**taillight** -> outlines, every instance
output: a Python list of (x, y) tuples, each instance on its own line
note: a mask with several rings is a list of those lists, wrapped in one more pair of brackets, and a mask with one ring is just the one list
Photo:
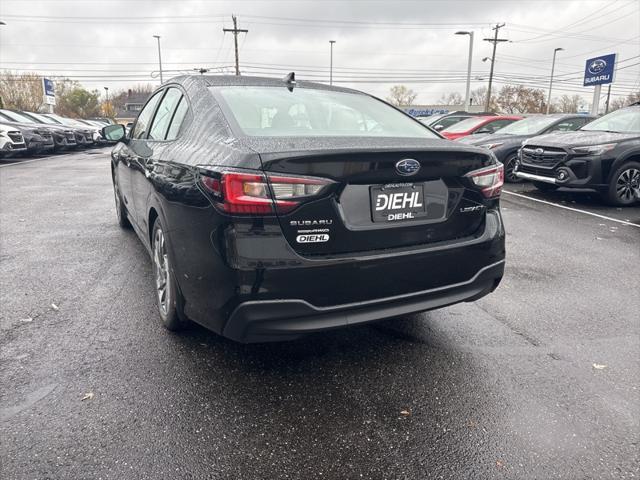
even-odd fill
[(475, 186), (479, 187), (482, 193), (486, 198), (499, 197), (504, 183), (504, 169), (503, 164), (497, 162), (497, 164), (467, 173), (465, 176), (471, 179)]
[(327, 186), (333, 183), (331, 180), (313, 177), (302, 177), (255, 173), (232, 172), (222, 172), (219, 177), (202, 176), (202, 184), (214, 197), (220, 208), (226, 212), (236, 214), (256, 214), (260, 215), (290, 212), (304, 201), (321, 194)]

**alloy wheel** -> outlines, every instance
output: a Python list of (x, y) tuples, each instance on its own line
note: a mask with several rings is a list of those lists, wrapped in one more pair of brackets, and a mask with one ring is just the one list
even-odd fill
[(157, 228), (155, 232), (153, 246), (153, 257), (158, 304), (162, 315), (167, 315), (171, 304), (170, 289), (168, 284), (170, 272), (169, 267), (169, 261), (166, 249), (166, 245), (164, 235), (162, 229)]
[(521, 182), (521, 179), (515, 175), (515, 167), (517, 162), (515, 158), (508, 161), (504, 167), (505, 178), (508, 182), (513, 183), (517, 183)]
[(640, 190), (640, 170), (636, 168), (632, 167), (621, 172), (616, 182), (616, 196), (621, 202), (628, 203), (634, 200)]

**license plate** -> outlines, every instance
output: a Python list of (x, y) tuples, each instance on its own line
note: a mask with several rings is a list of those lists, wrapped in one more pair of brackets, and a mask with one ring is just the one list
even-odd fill
[(426, 214), (426, 205), (423, 184), (389, 184), (391, 185), (376, 186), (370, 187), (370, 191), (372, 220), (375, 222), (384, 222), (407, 221), (419, 218)]

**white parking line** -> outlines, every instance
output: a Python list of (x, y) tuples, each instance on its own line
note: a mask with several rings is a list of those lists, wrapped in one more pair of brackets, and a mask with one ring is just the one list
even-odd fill
[(563, 205), (535, 198), (525, 195), (513, 192), (507, 190), (503, 190), (503, 193), (527, 199), (536, 202), (572, 211), (581, 213), (592, 216), (609, 221), (635, 227), (640, 228), (640, 224), (636, 224), (631, 222), (625, 221), (579, 209), (570, 207)]
[[(60, 159), (67, 158), (74, 155), (82, 154), (86, 154), (86, 151), (80, 151), (76, 152), (71, 152), (60, 154), (45, 156), (38, 158), (31, 159), (27, 160), (12, 162), (14, 163), (1, 164), (0, 168), (4, 168), (42, 161), (54, 159)], [(98, 153), (109, 153), (98, 150), (94, 150), (93, 152)]]

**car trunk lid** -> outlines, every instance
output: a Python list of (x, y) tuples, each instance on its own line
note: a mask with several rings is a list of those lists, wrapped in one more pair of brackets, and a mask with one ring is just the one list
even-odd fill
[[(251, 138), (248, 145), (260, 155), (263, 169), (271, 178), (283, 178), (287, 176), (328, 179), (333, 183), (319, 196), (305, 201), (292, 211), (277, 213), (284, 235), (294, 250), (303, 255), (332, 255), (359, 252), (370, 252), (446, 241), (474, 235), (482, 226), (484, 221), (485, 199), (465, 176), (494, 162), (489, 154), (477, 148), (455, 145), (443, 140), (376, 138), (302, 138)], [(406, 164), (420, 167), (415, 171), (405, 171)]]

